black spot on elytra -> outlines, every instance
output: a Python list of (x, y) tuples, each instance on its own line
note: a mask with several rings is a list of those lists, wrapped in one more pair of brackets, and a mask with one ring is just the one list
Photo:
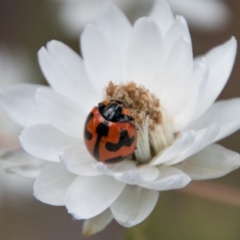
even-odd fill
[(88, 131), (87, 126), (90, 121), (93, 117), (93, 113), (91, 111), (87, 117), (86, 122), (85, 120), (84, 133), (85, 139), (89, 141), (90, 140), (92, 139), (92, 134)]
[(97, 137), (97, 138), (94, 148), (93, 154), (96, 159), (99, 160), (99, 145), (102, 137), (106, 137), (108, 134), (109, 130), (108, 121), (104, 121), (104, 122), (99, 124), (96, 129)]
[(129, 147), (132, 145), (135, 140), (135, 136), (134, 136), (131, 138), (129, 138), (128, 132), (124, 129), (125, 130), (121, 130), (119, 139), (118, 143), (114, 144), (116, 143), (107, 142), (105, 146), (107, 150), (111, 152), (115, 152), (119, 150), (120, 148), (124, 146)]

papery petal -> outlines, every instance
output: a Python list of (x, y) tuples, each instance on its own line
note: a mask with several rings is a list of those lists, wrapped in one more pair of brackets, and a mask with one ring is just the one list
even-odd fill
[(185, 19), (183, 16), (176, 16), (176, 19), (171, 26), (171, 27), (167, 33), (166, 37), (164, 41), (165, 45), (164, 48), (165, 54), (169, 52), (177, 40), (182, 37), (191, 45), (191, 38), (186, 20)]
[(160, 152), (160, 156), (155, 159), (152, 160), (151, 165), (158, 165), (168, 161), (175, 157), (185, 150), (194, 142), (195, 138), (195, 132), (191, 130), (181, 134), (175, 141), (174, 143), (161, 153)]
[(108, 224), (113, 220), (113, 216), (109, 208), (103, 212), (95, 217), (94, 217), (90, 219), (85, 220), (83, 226), (83, 232), (82, 232), (84, 237), (88, 237), (101, 231), (105, 229)]
[(168, 3), (164, 0), (157, 0), (159, 1), (155, 1), (155, 4), (149, 16), (151, 18), (158, 24), (159, 28), (164, 36), (165, 36), (167, 32), (173, 23), (174, 21), (174, 17), (170, 7), (169, 7)]
[(193, 62), (192, 55), (192, 51), (191, 47), (184, 38), (180, 38), (174, 45), (167, 58), (163, 66), (163, 68), (159, 78), (158, 82), (155, 87), (158, 91), (157, 95), (161, 101), (163, 107), (168, 111), (169, 115), (174, 116), (180, 113), (191, 95), (191, 91), (193, 87), (193, 81), (191, 81), (192, 66)]
[(137, 171), (127, 171), (121, 174), (122, 173), (118, 174), (119, 173), (114, 174), (114, 178), (119, 181), (124, 183), (134, 185), (139, 184), (145, 182), (152, 181), (150, 180), (156, 179), (159, 174), (157, 168), (156, 168), (144, 167), (146, 168), (141, 168), (141, 170)]
[(212, 144), (201, 151), (180, 163), (174, 166), (184, 171), (187, 174), (194, 180), (202, 180), (215, 178), (223, 176), (232, 171), (240, 167), (240, 155), (237, 153), (227, 149), (221, 146), (216, 144)]
[[(85, 68), (84, 64), (80, 56), (67, 46), (59, 41), (53, 40), (47, 43), (47, 48), (42, 47), (38, 53), (39, 61), (42, 71), (49, 83), (53, 88), (57, 92), (72, 99), (77, 101), (88, 111), (97, 100), (97, 92), (95, 92), (88, 78)], [(86, 98), (90, 99), (87, 101), (82, 101)]]
[(192, 155), (198, 152), (214, 142), (220, 130), (219, 127), (220, 126), (216, 123), (211, 123), (208, 128), (198, 131), (196, 136), (195, 141), (190, 147), (183, 152), (177, 157), (165, 163), (167, 165), (172, 165), (182, 161)]
[(127, 54), (127, 74), (126, 79), (133, 81), (139, 84), (142, 84), (150, 90), (156, 90), (154, 87), (154, 83), (156, 82), (159, 72), (160, 65), (162, 61), (163, 51), (163, 42), (160, 31), (156, 23), (152, 20), (148, 18), (140, 18), (134, 25), (134, 26), (130, 41)]
[(83, 133), (85, 120), (88, 112), (87, 112), (82, 108), (77, 103), (62, 95), (57, 93), (50, 89), (44, 89), (40, 88), (42, 89), (38, 89), (35, 97), (36, 103), (37, 108), (43, 117), (50, 123), (61, 131), (67, 134), (78, 138), (83, 139)]
[(151, 190), (142, 188), (142, 187), (137, 186), (133, 186), (127, 185), (124, 190), (118, 198), (111, 206), (111, 210), (114, 217), (117, 222), (125, 227), (131, 227), (141, 222), (146, 218), (147, 218), (154, 208), (157, 202), (159, 195), (158, 191)]
[[(122, 11), (120, 9), (110, 2), (108, 2), (105, 6), (105, 8), (101, 15), (97, 18), (96, 22), (96, 26), (99, 28), (106, 38), (109, 44), (113, 47), (114, 51), (114, 53), (117, 57), (118, 61), (118, 68), (122, 70), (120, 71), (124, 74), (123, 75), (121, 80), (125, 79), (125, 69), (126, 53), (129, 42), (130, 36), (132, 32), (132, 27), (129, 21)], [(116, 79), (112, 79), (113, 82)]]
[(158, 169), (154, 166), (144, 165), (137, 166), (133, 161), (129, 160), (125, 160), (121, 162), (114, 164), (105, 164), (101, 163), (93, 164), (94, 167), (100, 172), (107, 175), (112, 176), (118, 181), (133, 185), (138, 184), (145, 182), (154, 181), (152, 180), (156, 179), (159, 173)]
[(186, 174), (180, 170), (174, 167), (161, 165), (159, 168), (159, 177), (152, 182), (141, 184), (142, 187), (154, 190), (162, 191), (174, 189), (177, 189), (185, 187), (191, 180), (191, 178)]
[(220, 127), (220, 132), (214, 141), (218, 141), (223, 138), (231, 134), (236, 131), (240, 128), (240, 98), (234, 98), (234, 99), (218, 101), (213, 104), (203, 115), (194, 122), (190, 124), (189, 128), (196, 130), (199, 130), (210, 124), (212, 122), (218, 122)]
[(59, 157), (62, 162), (66, 167), (69, 171), (75, 174), (83, 176), (94, 176), (101, 175), (101, 173), (96, 170), (96, 169), (91, 165), (97, 162), (87, 151), (85, 146), (83, 142), (81, 145), (71, 147), (64, 149), (60, 152)]
[(205, 55), (206, 60), (209, 66), (209, 75), (207, 83), (206, 88), (201, 99), (198, 104), (194, 119), (196, 119), (202, 115), (213, 103), (216, 99), (222, 90), (226, 83), (231, 73), (234, 63), (236, 55), (237, 49), (237, 44), (236, 40), (233, 36), (230, 40), (223, 44), (214, 48)]
[(86, 177), (80, 176), (72, 183), (67, 192), (66, 199), (66, 205), (68, 212), (77, 216), (82, 219), (86, 219), (94, 217), (106, 210), (119, 196), (123, 190), (125, 186), (125, 184), (114, 180), (112, 177), (106, 176)]
[(59, 130), (48, 124), (41, 124), (37, 125), (34, 125), (27, 128), (22, 131), (20, 138), (21, 143), (23, 148), (29, 153), (39, 158), (52, 161), (59, 161), (59, 152), (63, 149), (68, 147), (82, 144), (81, 140), (74, 138), (59, 131)]
[[(183, 108), (182, 112), (174, 117), (173, 119), (173, 123), (174, 129), (178, 129), (180, 130), (186, 128), (186, 126), (190, 123), (193, 118), (195, 113), (198, 106), (199, 101), (201, 101), (202, 96), (205, 90), (207, 81), (208, 79), (209, 69), (205, 58), (202, 58), (201, 60), (194, 64), (193, 72), (192, 76), (193, 82), (193, 87), (188, 101)], [(203, 128), (206, 126), (210, 124), (205, 125)]]
[(35, 182), (34, 187), (34, 196), (39, 200), (50, 205), (61, 206), (65, 205), (65, 198), (66, 192), (71, 183), (73, 182), (76, 177), (76, 176), (70, 173), (59, 163), (49, 163), (45, 165), (40, 174)]
[(36, 91), (39, 87), (44, 87), (40, 85), (30, 84), (15, 84), (17, 85), (9, 86), (5, 87), (1, 89), (0, 94), (1, 103), (3, 107), (13, 120), (19, 124), (20, 126), (25, 127), (29, 126), (33, 124), (44, 123), (45, 121), (38, 112), (36, 107), (35, 105), (34, 98)]
[(106, 38), (101, 31), (95, 25), (89, 24), (85, 29), (81, 36), (81, 47), (83, 56), (88, 73), (92, 83), (96, 90), (100, 95), (99, 99), (102, 99), (103, 91), (104, 89), (110, 81), (115, 81), (119, 82), (123, 80), (123, 72), (119, 64), (120, 60), (116, 54), (115, 55), (115, 50), (113, 46), (108, 42)]

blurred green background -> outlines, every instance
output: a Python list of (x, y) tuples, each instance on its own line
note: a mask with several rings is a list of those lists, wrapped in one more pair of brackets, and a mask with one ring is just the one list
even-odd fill
[[(233, 206), (213, 200), (209, 200), (207, 195), (201, 197), (180, 191), (162, 192), (157, 206), (149, 218), (141, 224), (131, 229), (126, 229), (113, 222), (105, 231), (89, 239), (110, 240), (118, 240), (122, 239), (133, 240), (212, 240), (216, 239), (221, 240), (240, 240), (240, 207)], [(45, 45), (48, 40), (55, 39), (62, 41), (70, 46), (77, 51), (79, 51), (79, 44), (77, 40), (70, 39), (64, 34), (58, 21), (58, 4), (49, 0), (0, 0), (0, 41), (10, 47), (21, 46), (25, 47), (30, 53), (32, 62), (36, 71), (36, 78), (41, 77), (43, 84), (44, 80), (41, 74), (37, 61), (37, 52), (41, 46)], [(39, 202), (32, 197), (26, 201), (19, 201), (16, 196), (11, 198), (3, 196), (3, 202), (1, 202), (0, 219), (0, 240), (52, 240), (81, 239), (81, 221), (73, 221), (71, 217), (64, 208), (48, 206)], [(227, 29), (220, 33), (206, 34), (191, 29), (194, 52), (195, 55), (203, 54), (211, 48), (228, 40), (231, 36), (235, 36), (239, 41), (240, 37), (240, 2), (235, 0), (227, 0), (232, 12), (232, 23)], [(229, 81), (219, 98), (223, 99), (235, 97), (240, 97), (240, 53), (238, 53), (234, 69)], [(235, 187), (240, 192), (240, 170), (238, 170), (222, 178), (210, 181), (213, 184), (223, 184)], [(240, 152), (240, 132), (238, 132), (220, 142), (224, 146), (230, 149)], [(26, 180), (31, 186), (32, 180)], [(222, 191), (222, 196), (228, 193)], [(214, 191), (210, 194), (215, 195)]]

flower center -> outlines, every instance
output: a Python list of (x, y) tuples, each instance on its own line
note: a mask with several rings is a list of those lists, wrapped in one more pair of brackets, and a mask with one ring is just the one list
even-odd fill
[(116, 85), (112, 82), (110, 82), (106, 89), (105, 95), (105, 99), (117, 99), (123, 101), (126, 105), (126, 107), (130, 109), (134, 118), (134, 123), (138, 129), (137, 142), (137, 147), (134, 153), (134, 155), (130, 158), (140, 163), (147, 163), (149, 162), (160, 153), (160, 152), (173, 143), (174, 139), (174, 134), (171, 120), (167, 114), (166, 110), (161, 106), (160, 101), (157, 97), (142, 85), (138, 86), (133, 82), (123, 85)]

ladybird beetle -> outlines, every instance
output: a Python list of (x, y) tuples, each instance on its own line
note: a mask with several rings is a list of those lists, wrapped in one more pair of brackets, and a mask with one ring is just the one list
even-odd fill
[(94, 107), (87, 117), (84, 128), (84, 138), (85, 144), (90, 154), (97, 160), (101, 162), (108, 163), (114, 163), (123, 160), (133, 153), (136, 147), (136, 136), (137, 134), (135, 126), (132, 122), (133, 118), (132, 118), (130, 110), (126, 108), (124, 103), (119, 100), (106, 100), (98, 104), (98, 107)]

